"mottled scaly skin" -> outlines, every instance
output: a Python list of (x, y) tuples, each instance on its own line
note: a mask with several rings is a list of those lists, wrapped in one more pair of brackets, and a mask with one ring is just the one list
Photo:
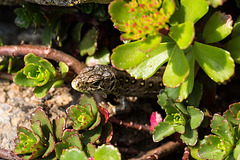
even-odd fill
[(64, 6), (71, 6), (83, 3), (96, 3), (107, 4), (111, 2), (112, 1), (114, 0), (26, 0), (26, 1), (35, 3), (45, 5), (49, 5)]
[(146, 80), (139, 79), (137, 80), (129, 75), (128, 73), (121, 71), (117, 70), (111, 66), (99, 65), (95, 65), (97, 66), (90, 67), (86, 67), (72, 82), (72, 87), (76, 90), (80, 91), (81, 92), (85, 92), (105, 94), (112, 94), (126, 96), (147, 97), (151, 98), (152, 97), (156, 97), (156, 96), (159, 92), (162, 87), (163, 89), (162, 82), (162, 76), (165, 68), (160, 68), (160, 70), (155, 74), (153, 76)]
[(0, 5), (13, 5), (20, 4), (24, 2), (29, 2), (36, 3), (42, 5), (47, 5), (64, 6), (70, 6), (77, 5), (83, 3), (96, 3), (107, 4), (111, 2), (112, 1), (114, 0), (0, 0)]

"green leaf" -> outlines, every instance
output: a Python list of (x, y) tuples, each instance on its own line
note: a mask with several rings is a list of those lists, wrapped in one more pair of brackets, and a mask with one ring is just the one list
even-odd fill
[(236, 63), (240, 64), (240, 46), (238, 45), (240, 42), (240, 36), (237, 37), (232, 39), (223, 46), (227, 49), (225, 50), (228, 50), (230, 52), (232, 57)]
[(193, 52), (189, 52), (186, 56), (187, 59), (189, 63), (189, 74), (187, 78), (185, 80), (180, 86), (176, 88), (172, 88), (166, 87), (165, 90), (168, 94), (168, 96), (172, 99), (177, 102), (181, 102), (188, 97), (188, 95), (192, 92), (194, 83), (194, 72), (195, 62), (195, 58), (192, 53)]
[(199, 127), (201, 124), (204, 118), (204, 113), (199, 109), (192, 106), (188, 106), (187, 109), (188, 112), (190, 116), (190, 123), (191, 129), (195, 129)]
[(47, 157), (47, 156), (51, 154), (49, 153), (52, 153), (54, 151), (55, 147), (55, 143), (53, 135), (50, 133), (49, 133), (48, 148), (42, 157), (43, 158)]
[(115, 147), (111, 145), (106, 145), (104, 144), (100, 146), (96, 149), (94, 156), (94, 160), (121, 160), (121, 155), (116, 147)]
[(45, 24), (44, 29), (42, 33), (42, 41), (45, 45), (50, 46), (52, 45), (52, 40), (53, 32), (53, 28), (47, 25), (46, 26)]
[[(113, 2), (109, 5), (109, 13), (111, 17), (111, 19), (113, 22), (115, 27), (121, 31), (123, 31), (124, 30), (122, 26), (120, 25), (125, 25), (122, 23), (129, 21), (127, 20), (131, 20), (132, 16), (132, 14), (129, 14), (128, 10), (130, 9), (125, 6), (126, 2), (125, 1), (117, 0)], [(120, 13), (122, 14), (119, 14)]]
[(233, 30), (232, 31), (231, 38), (233, 39), (239, 36), (240, 36), (240, 15), (234, 23)]
[(25, 74), (23, 74), (23, 69), (18, 72), (17, 73), (14, 77), (14, 82), (18, 85), (26, 87), (34, 87), (37, 85), (33, 82), (35, 82), (35, 80), (27, 78)]
[(39, 65), (43, 68), (47, 70), (51, 73), (51, 76), (55, 77), (56, 75), (56, 71), (54, 67), (50, 62), (45, 59), (43, 59), (39, 61), (40, 64)]
[(189, 74), (189, 64), (182, 50), (176, 45), (175, 46), (170, 57), (169, 61), (163, 76), (163, 82), (165, 86), (170, 87), (177, 87), (186, 79)]
[(87, 94), (82, 94), (80, 100), (79, 101), (79, 105), (84, 106), (82, 105), (90, 104), (91, 105), (93, 114), (96, 115), (98, 111), (97, 104), (95, 100), (91, 95)]
[(33, 16), (31, 12), (27, 9), (24, 7), (22, 8), (18, 8), (14, 10), (14, 13), (17, 14), (17, 18), (15, 19), (15, 23), (18, 27), (27, 29), (32, 23), (33, 21)]
[(58, 142), (60, 143), (56, 143), (55, 147), (56, 157), (59, 159), (62, 154), (62, 152), (65, 150), (63, 149), (68, 149), (72, 146), (68, 143), (66, 142)]
[(158, 122), (160, 123), (156, 126), (155, 127), (153, 133), (153, 140), (154, 142), (158, 142), (162, 140), (166, 137), (171, 135), (176, 132), (174, 128), (174, 126), (175, 125), (164, 122)]
[(185, 49), (190, 46), (195, 36), (194, 26), (193, 22), (188, 21), (183, 23), (182, 23), (171, 27), (170, 30), (169, 35), (178, 45), (180, 49)]
[(87, 157), (93, 157), (95, 152), (96, 148), (93, 144), (88, 143), (85, 148), (84, 151), (86, 153)]
[(197, 143), (198, 139), (198, 134), (197, 130), (193, 129), (191, 129), (189, 125), (186, 125), (185, 128), (185, 133), (180, 136), (180, 137), (184, 143), (186, 143), (188, 145), (193, 146)]
[(32, 63), (36, 65), (40, 65), (40, 62), (39, 61), (44, 59), (40, 57), (35, 55), (36, 54), (30, 53), (28, 54), (25, 56), (24, 55), (24, 60), (25, 64), (27, 64)]
[(54, 134), (56, 138), (56, 139), (58, 142), (62, 140), (63, 130), (64, 132), (65, 126), (65, 118), (61, 117), (62, 118), (57, 117), (54, 122), (53, 127), (54, 133), (56, 134)]
[(69, 67), (63, 62), (60, 61), (59, 64), (60, 69), (62, 74), (62, 78), (65, 78), (67, 74), (68, 70), (69, 72)]
[(171, 43), (161, 43), (158, 47), (147, 53), (145, 58), (136, 66), (133, 68), (126, 69), (129, 74), (137, 79), (143, 78), (141, 79), (146, 79), (150, 77), (166, 62), (167, 62), (174, 46), (175, 46), (175, 43)]
[(214, 160), (219, 160), (223, 159), (225, 154), (226, 154), (226, 149), (224, 144), (222, 143), (225, 143), (221, 140), (222, 139), (214, 135), (211, 135), (207, 137), (207, 142), (201, 145), (200, 149), (199, 150), (198, 155), (202, 158)]
[(81, 137), (81, 142), (85, 145), (89, 143), (93, 143), (99, 139), (101, 135), (102, 127), (100, 124), (99, 126), (98, 126), (94, 129), (92, 130), (88, 130), (82, 133), (80, 139)]
[(222, 121), (226, 119), (218, 114), (214, 114), (213, 118), (212, 119), (210, 127), (214, 130), (215, 130)]
[(38, 119), (37, 121), (33, 122), (31, 126), (31, 128), (34, 132), (35, 133), (38, 135), (43, 143), (46, 143), (46, 140), (44, 136), (43, 135), (43, 134), (40, 121)]
[(166, 93), (163, 89), (161, 90), (160, 91), (160, 92), (158, 96), (158, 104), (162, 107), (160, 108), (164, 109), (164, 106), (168, 98)]
[(89, 66), (93, 66), (98, 64), (103, 65), (108, 65), (110, 62), (110, 54), (109, 50), (105, 47), (101, 49), (96, 51), (96, 53), (92, 56), (88, 56), (86, 59), (86, 65)]
[(78, 134), (78, 131), (71, 129), (65, 129), (63, 132), (61, 141), (62, 139), (62, 141), (66, 141), (68, 137), (72, 136), (70, 135)]
[(235, 159), (239, 160), (240, 156), (240, 140), (238, 140), (236, 144), (236, 146), (233, 151), (233, 155)]
[(80, 52), (81, 56), (84, 56), (86, 54), (90, 55), (90, 56), (94, 54), (96, 50), (97, 46), (98, 32), (96, 28), (94, 27), (92, 27), (84, 36), (82, 40), (79, 45)]
[(37, 98), (41, 98), (45, 97), (52, 86), (54, 82), (55, 81), (49, 81), (49, 82), (42, 86), (37, 86), (34, 90), (35, 95)]
[(238, 125), (240, 124), (240, 103), (234, 103), (230, 105), (228, 110), (225, 112), (224, 111), (224, 116), (233, 123), (233, 124)]
[(203, 38), (206, 43), (214, 43), (219, 41), (223, 39), (229, 35), (233, 29), (232, 24), (233, 23), (231, 15), (228, 15), (224, 13), (219, 12), (215, 12), (209, 19), (206, 24), (203, 31)]
[(133, 42), (124, 44), (117, 46), (114, 50), (113, 48), (113, 52), (111, 56), (112, 64), (116, 67), (120, 69), (127, 69), (132, 68), (136, 66), (140, 63), (142, 62), (142, 60), (146, 58), (146, 53), (140, 50), (140, 46), (145, 42), (141, 40), (140, 40)]
[(198, 107), (202, 98), (203, 90), (203, 85), (201, 83), (197, 82), (195, 82), (194, 85), (192, 92), (188, 97), (187, 99), (188, 105), (196, 107)]
[(49, 134), (51, 133), (53, 136), (53, 130), (52, 125), (48, 117), (45, 113), (41, 108), (37, 108), (31, 116), (31, 123), (34, 123), (36, 121), (40, 121), (41, 127), (43, 132), (44, 138), (45, 136), (48, 140), (49, 138)]
[(78, 135), (76, 134), (72, 134), (74, 135), (70, 135), (66, 140), (66, 142), (68, 142), (71, 146), (75, 146), (79, 148), (81, 150), (83, 150), (83, 147), (80, 139)]
[(198, 63), (205, 72), (210, 78), (216, 82), (223, 82), (229, 79), (234, 73), (234, 62), (230, 55), (230, 53), (220, 48), (203, 44), (196, 42), (195, 41), (193, 48), (193, 52), (196, 59)]
[(231, 124), (226, 120), (224, 120), (220, 122), (216, 128), (212, 130), (212, 133), (214, 133), (224, 139), (224, 141), (227, 141), (233, 145), (234, 145), (234, 131)]
[(81, 41), (81, 33), (83, 25), (84, 24), (79, 22), (76, 24), (75, 25), (72, 30), (72, 36), (74, 41), (78, 43)]
[(84, 152), (76, 148), (72, 148), (70, 149), (64, 149), (60, 157), (60, 160), (71, 160), (69, 159), (74, 160), (88, 160), (88, 159)]
[[(181, 0), (181, 5), (179, 9), (175, 11), (170, 20), (170, 24), (173, 25), (178, 24), (189, 21), (194, 22), (194, 24), (208, 12), (208, 8), (209, 8), (206, 0)], [(195, 14), (192, 14), (193, 13)]]
[(153, 50), (160, 45), (162, 37), (159, 35), (155, 35), (157, 36), (147, 36), (147, 38), (143, 40), (142, 39), (142, 43), (139, 48), (139, 49), (144, 52), (149, 52)]

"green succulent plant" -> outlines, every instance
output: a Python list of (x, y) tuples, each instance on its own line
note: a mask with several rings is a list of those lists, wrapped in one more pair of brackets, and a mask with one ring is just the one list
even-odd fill
[(63, 79), (68, 71), (68, 66), (62, 62), (59, 63), (60, 68), (62, 73), (61, 77), (57, 76), (56, 71), (52, 64), (48, 61), (47, 60), (40, 57), (34, 55), (34, 54), (30, 53), (24, 57), (25, 67), (19, 71), (17, 73), (15, 77), (14, 78), (14, 82), (18, 85), (26, 87), (35, 87), (34, 92), (36, 96), (36, 97), (41, 98), (45, 97), (47, 94), (50, 88), (53, 86), (61, 85), (63, 83)]
[[(31, 117), (31, 130), (24, 127), (18, 127), (18, 136), (15, 141), (16, 146), (14, 153), (23, 155), (23, 159), (34, 159), (40, 157), (44, 159), (64, 159), (69, 158), (70, 154), (76, 155), (76, 159), (90, 159), (92, 156), (96, 160), (104, 158), (109, 158), (113, 157), (119, 159), (121, 156), (116, 148), (111, 145), (102, 145), (97, 148), (96, 147), (97, 144), (102, 144), (111, 142), (112, 136), (112, 125), (108, 121), (108, 112), (103, 108), (97, 106), (95, 100), (91, 96), (83, 94), (78, 105), (82, 106), (78, 111), (74, 106), (70, 106), (67, 111), (71, 118), (80, 113), (80, 116), (76, 117), (78, 120), (73, 119), (73, 129), (65, 129), (65, 119), (57, 117), (53, 122), (53, 125), (50, 121), (48, 117), (45, 113), (41, 108), (37, 108)], [(89, 115), (91, 108), (93, 108), (94, 115)], [(109, 151), (111, 151), (113, 155), (108, 155)], [(90, 120), (89, 117), (94, 118)], [(84, 131), (79, 132), (80, 129)]]

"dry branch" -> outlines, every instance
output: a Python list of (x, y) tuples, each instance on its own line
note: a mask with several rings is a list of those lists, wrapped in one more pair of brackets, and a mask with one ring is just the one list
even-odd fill
[(33, 45), (15, 45), (9, 46), (5, 45), (7, 46), (0, 46), (0, 56), (23, 56), (28, 54), (29, 53), (33, 53), (37, 56), (39, 56), (43, 58), (50, 59), (59, 62), (61, 61), (67, 64), (74, 72), (78, 74), (85, 66), (85, 64), (79, 61), (73, 57), (61, 51), (51, 48), (47, 46)]

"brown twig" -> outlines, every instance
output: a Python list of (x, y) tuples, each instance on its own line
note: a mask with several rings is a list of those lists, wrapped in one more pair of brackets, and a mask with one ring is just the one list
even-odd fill
[(170, 141), (162, 145), (161, 146), (149, 151), (145, 152), (146, 153), (141, 153), (141, 155), (140, 155), (136, 158), (128, 159), (131, 160), (157, 160), (166, 156), (170, 154), (180, 148), (181, 144), (182, 143)]
[(120, 120), (114, 117), (110, 117), (109, 121), (112, 123), (113, 123), (124, 126), (126, 127), (135, 129), (140, 130), (146, 131), (151, 133), (151, 127), (148, 125), (144, 125), (136, 124), (132, 122), (128, 122)]
[(0, 72), (0, 79), (3, 79), (13, 81), (13, 75), (5, 73)]
[(0, 158), (11, 160), (22, 160), (24, 159), (18, 156), (12, 151), (0, 148)]
[(189, 147), (185, 147), (184, 149), (184, 153), (182, 159), (183, 160), (189, 160), (190, 151)]
[(78, 74), (84, 67), (85, 69), (85, 64), (79, 61), (73, 57), (61, 51), (51, 48), (47, 46), (33, 45), (15, 45), (9, 46), (5, 45), (7, 46), (0, 46), (0, 56), (23, 56), (29, 53), (34, 53), (34, 54), (43, 58), (50, 59), (58, 62), (61, 61), (67, 64), (74, 72)]

